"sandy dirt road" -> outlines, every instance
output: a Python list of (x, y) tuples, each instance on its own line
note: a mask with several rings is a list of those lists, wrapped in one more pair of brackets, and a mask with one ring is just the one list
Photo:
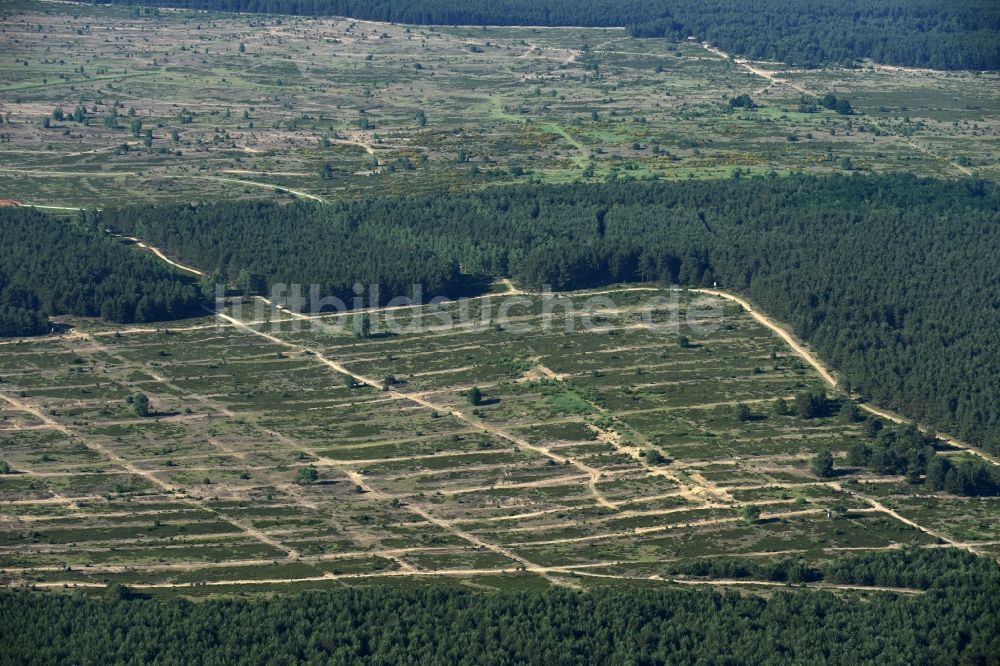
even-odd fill
[[(720, 290), (699, 288), (690, 290), (721, 297), (737, 303), (753, 318), (776, 334), (798, 355), (812, 366), (834, 390), (842, 390), (834, 374), (818, 357), (797, 340), (797, 338), (780, 324), (758, 310), (745, 299), (734, 294)], [(1000, 465), (1000, 459), (968, 443), (916, 423), (917, 428), (926, 434), (932, 435), (952, 446), (966, 451), (996, 465)], [(900, 424), (909, 424), (915, 422), (898, 414), (863, 403), (859, 403), (860, 408), (870, 413)]]
[[(785, 86), (810, 97), (823, 97), (817, 93), (779, 77), (776, 72), (755, 67), (752, 62), (742, 58), (733, 58), (725, 52), (706, 43), (702, 43), (702, 47), (709, 52), (722, 58), (730, 60), (743, 69), (774, 84)], [(946, 164), (966, 176), (972, 176), (973, 172), (968, 168), (934, 152), (910, 139), (897, 134), (889, 127), (884, 125), (872, 118), (867, 118), (867, 122), (906, 145), (923, 154)]]

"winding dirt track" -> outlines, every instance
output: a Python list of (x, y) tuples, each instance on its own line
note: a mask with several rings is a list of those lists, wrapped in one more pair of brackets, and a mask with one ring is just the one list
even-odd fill
[[(274, 584), (388, 576), (445, 576), (500, 575), (526, 571), (545, 577), (553, 584), (575, 586), (572, 581), (556, 576), (574, 573), (598, 577), (632, 579), (636, 576), (577, 571), (577, 567), (546, 567), (537, 565), (509, 548), (489, 542), (462, 529), (456, 523), (433, 516), (425, 508), (407, 503), (407, 509), (428, 522), (449, 532), (477, 548), (489, 550), (518, 563), (519, 567), (476, 570), (421, 570), (396, 557), (391, 558), (400, 566), (399, 570), (374, 574), (326, 574), (313, 578), (261, 580), (228, 580), (178, 584), (170, 583), (139, 585), (135, 587), (189, 587), (197, 585), (231, 585)], [(588, 487), (599, 505), (615, 511), (619, 506), (605, 499), (596, 487), (602, 473), (582, 463), (565, 457), (463, 413), (432, 402), (420, 395), (407, 393), (390, 388), (386, 393), (393, 399), (403, 400), (440, 413), (448, 413), (472, 429), (491, 435), (560, 463), (569, 463), (589, 478)], [(716, 289), (691, 289), (697, 292), (729, 300), (738, 304), (755, 320), (776, 334), (798, 355), (811, 365), (832, 388), (839, 389), (835, 376), (826, 366), (782, 326), (757, 310), (744, 298)], [(221, 312), (215, 312), (216, 317), (231, 325), (289, 349), (311, 353), (311, 357), (337, 372), (374, 388), (382, 389), (381, 383), (356, 373), (316, 351), (258, 330), (246, 322)], [(844, 490), (870, 504), (871, 510), (882, 513), (938, 539), (940, 543), (962, 548), (977, 553), (972, 545), (951, 540), (902, 516), (895, 511), (855, 490)], [(85, 442), (88, 446), (129, 471), (142, 476), (166, 491), (176, 490), (148, 471), (140, 469), (102, 446)], [(289, 561), (300, 557), (299, 553), (244, 523), (219, 514), (221, 518), (237, 527), (245, 534), (285, 552)], [(76, 433), (39, 410), (11, 396), (0, 394), (0, 399), (39, 418), (45, 424), (73, 437)], [(336, 461), (323, 460), (342, 471), (361, 488), (377, 497), (388, 497), (370, 485), (363, 475)], [(161, 251), (135, 238), (129, 239), (171, 266), (194, 275), (204, 275), (201, 270), (172, 261)], [(668, 581), (688, 585), (770, 585), (762, 581), (676, 579)], [(1000, 464), (996, 459), (963, 442), (945, 437), (953, 446), (965, 449), (995, 464)], [(912, 593), (920, 591), (889, 588), (826, 585), (827, 588)], [(526, 542), (532, 545), (576, 542), (609, 537), (604, 534), (587, 537), (559, 539), (548, 542)], [(901, 422), (907, 421), (888, 412), (863, 405), (869, 412)], [(523, 293), (509, 280), (501, 280), (509, 295)], [(777, 513), (773, 517), (790, 517), (818, 510)], [(104, 583), (77, 583), (66, 581), (68, 586), (101, 587)], [(731, 518), (713, 518), (703, 522), (707, 524), (719, 524), (737, 519)], [(622, 533), (658, 532), (670, 528), (658, 527)], [(62, 586), (63, 582), (38, 583), (43, 587)], [(182, 498), (195, 506), (202, 504), (191, 498)], [(665, 580), (654, 575), (645, 579)], [(625, 290), (649, 289), (640, 287)]]
[[(786, 86), (796, 91), (811, 97), (822, 97), (816, 93), (777, 76), (775, 72), (758, 68), (749, 61), (742, 58), (733, 58), (725, 52), (706, 43), (701, 43), (704, 49), (713, 54), (733, 62), (738, 66), (772, 83)], [(889, 127), (882, 124), (877, 120), (869, 117), (866, 121), (906, 145), (921, 153), (944, 163), (950, 166), (964, 175), (973, 176), (972, 170), (936, 153), (929, 149), (903, 136), (897, 134)]]
[(129, 240), (135, 242), (138, 247), (148, 250), (164, 262), (181, 270), (199, 276), (203, 276), (206, 274), (202, 271), (176, 262), (166, 256), (160, 249), (147, 245), (139, 239), (134, 237), (125, 237)]
[[(209, 176), (165, 174), (157, 177), (166, 179), (179, 180), (204, 180), (269, 189), (274, 191), (288, 193), (298, 197), (322, 203), (328, 203), (324, 198), (306, 192), (275, 184), (236, 178), (229, 178), (221, 176)], [(0, 172), (18, 173), (24, 175), (49, 176), (53, 177), (79, 175), (72, 172), (61, 172), (53, 171), (0, 169)], [(85, 210), (81, 207), (76, 207), (36, 204), (25, 204), (25, 207), (36, 208), (46, 210), (60, 210), (64, 211)], [(96, 177), (112, 177), (125, 175), (138, 176), (139, 174), (132, 172), (111, 172), (105, 173), (87, 174)]]
[[(746, 300), (734, 294), (716, 289), (699, 288), (690, 290), (723, 298), (737, 303), (758, 322), (782, 338), (790, 348), (804, 360), (814, 367), (817, 371), (830, 386), (838, 391), (842, 390), (835, 377), (822, 361), (797, 340), (788, 330), (756, 309)], [(1000, 459), (968, 443), (916, 423), (917, 428), (922, 432), (936, 437), (952, 446), (966, 451), (996, 465), (1000, 465)], [(860, 408), (870, 413), (900, 424), (910, 424), (915, 422), (898, 414), (863, 403), (858, 403)]]
[[(737, 303), (756, 321), (776, 334), (799, 356), (813, 367), (831, 388), (842, 391), (834, 374), (820, 359), (806, 348), (796, 337), (780, 324), (758, 310), (746, 299), (726, 291), (706, 288), (691, 288), (690, 291), (711, 295)], [(1000, 465), (999, 458), (953, 436), (915, 423), (921, 432), (935, 437), (954, 447), (965, 451), (995, 465)], [(126, 237), (139, 247), (147, 250), (171, 266), (198, 276), (203, 276), (204, 272), (196, 268), (178, 263), (165, 255), (160, 249), (147, 245), (140, 238)], [(899, 424), (910, 424), (914, 421), (894, 412), (863, 403), (858, 403), (860, 408), (872, 414)], [(393, 391), (393, 395), (411, 400), (432, 409), (441, 409), (417, 396)], [(353, 376), (359, 381), (371, 386), (381, 387), (372, 380), (355, 375), (338, 364), (330, 366), (339, 372)], [(510, 279), (505, 278), (500, 281), (507, 289), (505, 295), (522, 295), (526, 293), (515, 286)], [(538, 448), (510, 436), (493, 433), (502, 438), (533, 450)], [(219, 314), (221, 318), (236, 326), (251, 330), (245, 323), (228, 316)], [(492, 430), (477, 421), (472, 421), (463, 415), (461, 419), (479, 430)], [(584, 466), (579, 468), (589, 475), (595, 483), (600, 475), (594, 470)], [(288, 310), (278, 304), (277, 309), (298, 318), (312, 318)], [(611, 293), (619, 290), (602, 290), (604, 291), (580, 292), (578, 296)], [(543, 454), (561, 463), (563, 458), (546, 450)], [(656, 290), (648, 287), (631, 287), (621, 291)], [(601, 504), (611, 508), (610, 503), (600, 497), (595, 488), (594, 492)], [(265, 336), (279, 344), (288, 344), (274, 336)], [(383, 308), (369, 308), (366, 312), (378, 311)], [(261, 299), (266, 303), (273, 305), (268, 299)]]
[[(502, 429), (482, 422), (458, 410), (434, 403), (419, 395), (391, 389), (384, 392), (393, 398), (414, 403), (438, 413), (447, 413), (474, 429), (504, 440), (548, 458), (559, 464), (568, 464), (576, 468), (595, 481), (600, 477), (600, 472), (582, 463), (552, 452), (547, 448), (533, 444)], [(328, 358), (319, 351), (293, 343), (273, 335), (260, 331), (229, 315), (219, 312), (216, 316), (240, 329), (263, 338), (275, 344), (306, 354), (339, 373), (350, 377), (357, 383), (381, 390), (382, 383), (352, 371), (337, 361)], [(597, 502), (606, 508), (615, 508), (612, 504), (599, 493), (592, 483), (591, 487)]]
[[(737, 303), (756, 321), (776, 334), (798, 355), (812, 366), (833, 389), (842, 391), (834, 374), (818, 357), (811, 352), (790, 332), (780, 324), (758, 310), (746, 299), (729, 292), (717, 289), (692, 288), (691, 291), (719, 297)], [(900, 424), (914, 423), (920, 431), (936, 437), (954, 447), (968, 452), (996, 465), (1000, 465), (1000, 459), (948, 434), (923, 426), (899, 414), (864, 403), (858, 403), (860, 408), (872, 414)], [(564, 458), (546, 449), (534, 446), (520, 439), (495, 430), (456, 411), (454, 415), (477, 429), (488, 432), (516, 444), (536, 451), (558, 462), (563, 462)], [(162, 260), (182, 270), (199, 275), (204, 275), (201, 270), (174, 262), (157, 249), (144, 244), (140, 239), (132, 238), (139, 246), (152, 252)], [(609, 508), (615, 507), (597, 492), (596, 483), (601, 474), (586, 465), (571, 463), (592, 478), (591, 487), (599, 503)], [(245, 323), (223, 314), (218, 316), (234, 325), (264, 336), (279, 344), (296, 347), (278, 338), (261, 333), (249, 327)], [(381, 388), (373, 380), (355, 375), (339, 364), (324, 360), (329, 366), (341, 373), (349, 375), (362, 383)], [(418, 396), (391, 391), (392, 396), (407, 399), (432, 409), (440, 411), (440, 407)], [(578, 297), (622, 291), (656, 291), (650, 287), (626, 287), (619, 290), (611, 289), (576, 293)], [(514, 285), (511, 280), (505, 278), (500, 281), (507, 289), (507, 295), (520, 295), (525, 293)], [(381, 308), (372, 308), (366, 311), (376, 311)]]
[[(328, 581), (419, 576), (449, 577), (490, 576), (509, 576), (527, 572), (547, 577), (558, 574), (622, 580), (641, 580), (684, 585), (739, 586), (754, 586), (789, 589), (790, 584), (782, 582), (730, 579), (710, 579), (666, 578), (659, 576), (636, 576), (591, 572), (579, 567), (549, 567), (533, 566), (519, 569), (504, 568), (484, 569), (446, 569), (432, 571), (406, 570), (372, 573), (338, 574), (329, 573), (319, 576), (296, 578), (253, 579), (174, 583), (139, 583), (128, 586), (135, 589), (174, 589), (213, 586), (277, 585)], [(879, 593), (884, 592), (909, 595), (924, 594), (923, 590), (910, 588), (823, 583), (802, 583), (795, 587), (802, 588)], [(31, 583), (34, 588), (105, 588), (108, 584), (95, 582), (50, 581)], [(615, 565), (620, 563), (610, 562), (601, 565)]]
[[(103, 446), (80, 437), (70, 428), (54, 420), (42, 410), (11, 396), (0, 393), (0, 400), (5, 401), (16, 409), (30, 413), (64, 435), (78, 439), (87, 447), (130, 473), (144, 478), (154, 485), (169, 493), (177, 492), (176, 488), (155, 476), (151, 471), (139, 468), (113, 451)], [(294, 549), (286, 546), (269, 537), (250, 525), (229, 516), (203, 503), (188, 497), (179, 496), (178, 500), (213, 514), (237, 528), (248, 536), (285, 553), (290, 558), (297, 558), (300, 554)]]

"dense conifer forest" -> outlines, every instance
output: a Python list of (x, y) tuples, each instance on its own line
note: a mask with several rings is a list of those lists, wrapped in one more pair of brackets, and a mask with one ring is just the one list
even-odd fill
[(758, 0), (736, 3), (725, 0), (509, 0), (417, 0), (403, 3), (393, 0), (121, 0), (109, 0), (116, 3), (309, 16), (341, 16), (391, 22), (444, 25), (627, 26), (633, 35), (681, 40), (692, 37), (712, 43), (730, 53), (809, 66), (836, 63), (847, 64), (867, 57), (888, 64), (945, 69), (1000, 69), (1000, 7), (989, 0)]
[(1000, 351), (995, 333), (1000, 316), (1000, 267), (994, 257), (1000, 242), (1000, 189), (982, 182), (921, 180), (908, 176), (803, 176), (666, 183), (627, 183), (509, 188), (473, 193), (343, 202), (334, 205), (249, 203), (141, 208), (101, 213), (100, 224), (140, 236), (186, 262), (209, 269), (233, 284), (245, 270), (259, 275), (260, 281), (322, 285), (322, 295), (337, 295), (349, 303), (356, 283), (381, 283), (380, 299), (409, 294), (412, 283), (423, 283), (425, 297), (462, 292), (464, 274), (513, 277), (526, 287), (562, 290), (628, 281), (713, 285), (747, 295), (768, 313), (787, 323), (839, 372), (843, 381), (864, 396), (982, 444), (994, 452), (1000, 450), (1000, 385)]
[(93, 227), (88, 228), (30, 209), (0, 209), (0, 336), (44, 334), (50, 330), (48, 317), (58, 315), (98, 316), (121, 323), (156, 321), (181, 317), (196, 311), (203, 304), (199, 290), (150, 256), (137, 252)]
[(881, 592), (860, 603), (854, 597), (819, 591), (780, 591), (770, 596), (675, 589), (599, 588), (588, 591), (483, 592), (436, 585), (420, 588), (380, 586), (242, 600), (217, 599), (198, 602), (130, 599), (127, 589), (111, 588), (100, 598), (77, 594), (7, 591), (0, 593), (0, 661), (7, 663), (252, 663), (520, 664), (787, 663), (937, 663), (994, 664), (1000, 651), (1000, 576), (995, 562), (954, 551), (935, 550), (861, 556), (814, 571), (813, 578), (870, 585), (906, 585), (927, 591), (913, 596)]

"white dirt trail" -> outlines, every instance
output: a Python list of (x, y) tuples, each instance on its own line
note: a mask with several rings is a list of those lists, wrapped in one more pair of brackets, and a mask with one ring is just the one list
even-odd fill
[[(160, 479), (149, 470), (141, 469), (111, 450), (99, 444), (78, 436), (74, 430), (56, 421), (40, 409), (6, 394), (0, 393), (0, 399), (10, 404), (15, 408), (32, 414), (56, 430), (83, 443), (87, 447), (130, 473), (144, 478), (154, 485), (169, 493), (176, 493), (178, 489)], [(179, 500), (191, 506), (210, 512), (226, 522), (236, 527), (249, 536), (285, 553), (290, 559), (300, 556), (296, 550), (284, 545), (253, 527), (220, 512), (203, 503), (188, 497), (180, 497)]]
[[(553, 452), (547, 448), (533, 444), (498, 427), (484, 423), (458, 409), (450, 409), (446, 406), (432, 402), (419, 395), (390, 388), (386, 393), (394, 398), (414, 403), (440, 414), (447, 413), (473, 429), (499, 438), (548, 458), (559, 464), (568, 464), (578, 469), (593, 479), (600, 478), (600, 472), (584, 464)], [(219, 312), (216, 316), (237, 327), (279, 345), (307, 355), (339, 373), (350, 377), (357, 383), (381, 390), (382, 383), (350, 370), (342, 364), (327, 357), (318, 351), (283, 339), (256, 329), (230, 315)], [(607, 508), (615, 507), (601, 495), (595, 492), (595, 497), (599, 503)]]
[[(838, 391), (843, 391), (831, 370), (814, 354), (798, 341), (794, 335), (777, 322), (758, 310), (745, 299), (732, 293), (717, 289), (695, 288), (690, 290), (726, 299), (738, 304), (756, 321), (776, 334), (799, 356), (813, 367), (830, 387)], [(938, 438), (952, 446), (966, 451), (996, 465), (1000, 465), (1000, 459), (968, 443), (951, 436), (926, 427), (895, 413), (860, 402), (859, 407), (865, 411), (900, 424), (914, 423), (920, 431)]]
[[(799, 356), (814, 368), (831, 388), (842, 390), (836, 378), (830, 369), (814, 354), (798, 341), (796, 337), (781, 325), (757, 309), (744, 298), (719, 289), (693, 288), (690, 291), (716, 296), (737, 303), (756, 321), (776, 334)], [(917, 424), (918, 429), (955, 447), (966, 451), (996, 465), (1000, 465), (1000, 459), (948, 434), (939, 432)], [(139, 247), (148, 250), (164, 262), (179, 269), (203, 277), (204, 272), (196, 268), (181, 264), (169, 258), (159, 249), (149, 245), (134, 237), (126, 237)], [(899, 424), (908, 424), (914, 421), (893, 412), (860, 402), (859, 407), (868, 412)], [(515, 286), (509, 278), (499, 280), (507, 289), (507, 295), (522, 295), (526, 293)], [(393, 391), (393, 395), (402, 396), (436, 410), (441, 410), (424, 399), (423, 403), (412, 395)], [(363, 383), (373, 386), (378, 386), (375, 382), (354, 375), (338, 364), (333, 368), (345, 374), (350, 374)], [(275, 306), (297, 318), (308, 318), (293, 312), (282, 306)], [(485, 424), (462, 418), (478, 429), (485, 429)], [(581, 292), (588, 295), (610, 293), (615, 290), (606, 290), (595, 292)], [(234, 325), (242, 325), (237, 319), (222, 317)], [(626, 290), (655, 290), (655, 288), (633, 287)], [(521, 440), (502, 437), (521, 445)], [(370, 308), (365, 312), (376, 312), (381, 308)], [(269, 335), (281, 345), (287, 343)], [(541, 449), (528, 444), (526, 448)], [(261, 300), (273, 305), (268, 299)], [(561, 456), (556, 462), (562, 462)]]
[[(544, 456), (560, 464), (569, 464), (586, 474), (589, 478), (588, 486), (598, 503), (605, 508), (615, 510), (619, 507), (602, 496), (597, 487), (601, 472), (575, 460), (570, 459), (541, 446), (535, 445), (500, 428), (482, 422), (457, 409), (450, 409), (418, 395), (390, 388), (386, 392), (393, 398), (411, 402), (439, 413), (448, 413), (473, 429), (489, 434)], [(802, 358), (811, 365), (832, 388), (840, 390), (836, 378), (820, 359), (810, 352), (789, 332), (779, 324), (757, 310), (745, 299), (722, 290), (701, 288), (691, 290), (736, 302), (759, 323), (778, 335)], [(339, 373), (350, 377), (360, 384), (382, 390), (381, 383), (352, 371), (343, 365), (310, 348), (292, 343), (270, 334), (265, 333), (230, 315), (217, 311), (216, 316), (234, 326), (279, 345), (308, 355)], [(855, 491), (850, 491), (874, 509), (948, 543), (976, 552), (971, 546), (953, 541), (906, 518), (876, 501)], [(510, 557), (501, 547), (486, 542), (466, 533), (447, 521), (435, 518), (443, 528), (472, 543)], [(995, 464), (1000, 463), (991, 456), (963, 442), (950, 438), (949, 442)], [(172, 265), (194, 272), (198, 270), (177, 264), (157, 250), (156, 256)], [(508, 279), (505, 283), (510, 293), (518, 290)], [(882, 415), (887, 413), (862, 405), (868, 411)], [(718, 494), (718, 488), (707, 487), (700, 490), (714, 491)], [(418, 509), (423, 517), (429, 520), (422, 509)], [(527, 565), (519, 556), (514, 559)], [(44, 418), (44, 422), (49, 423), (52, 419)], [(356, 474), (344, 469), (349, 475)], [(280, 547), (287, 552), (287, 547)]]
[[(796, 91), (811, 97), (821, 97), (816, 93), (777, 76), (777, 73), (755, 67), (750, 61), (743, 58), (733, 58), (725, 52), (706, 43), (702, 43), (703, 48), (713, 54), (733, 62), (738, 66), (772, 83), (786, 86)], [(866, 121), (904, 144), (925, 155), (948, 165), (966, 176), (973, 176), (972, 170), (936, 153), (912, 140), (897, 134), (889, 127), (881, 124), (877, 119), (867, 118)]]

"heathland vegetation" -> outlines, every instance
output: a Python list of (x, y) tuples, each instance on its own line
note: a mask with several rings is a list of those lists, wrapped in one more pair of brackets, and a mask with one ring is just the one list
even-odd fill
[[(443, 25), (627, 26), (633, 35), (681, 40), (692, 37), (714, 43), (725, 50), (758, 59), (775, 59), (798, 65), (849, 63), (866, 58), (892, 64), (943, 69), (1000, 69), (1000, 10), (990, 0), (962, 0), (954, 3), (937, 0), (875, 0), (844, 2), (833, 0), (758, 0), (748, 3), (733, 3), (722, 0), (683, 0), (665, 3), (660, 0), (543, 0), (513, 0), (502, 3), (479, 0), (458, 3), (448, 0), (420, 0), (413, 2), (338, 0), (151, 0), (152, 5), (214, 10), (313, 16), (340, 16), (379, 21)], [(132, 4), (130, 0), (113, 0), (120, 4)]]
[(469, 276), (511, 277), (530, 288), (576, 289), (630, 280), (721, 287), (745, 294), (770, 313), (789, 324), (837, 369), (849, 389), (1000, 451), (997, 377), (1000, 354), (994, 333), (999, 304), (989, 286), (1000, 283), (993, 250), (1000, 242), (1000, 191), (984, 182), (923, 180), (906, 176), (844, 177), (840, 176), (528, 187), (394, 199), (386, 198), (324, 205), (252, 203), (154, 207), (107, 211), (91, 222), (147, 239), (180, 259), (234, 282), (242, 270), (260, 275), (264, 283), (319, 284), (321, 296), (337, 296), (350, 304), (356, 283), (381, 284), (380, 299), (410, 295), (411, 284), (423, 283), (426, 296), (453, 295), (469, 288)]
[[(995, 665), (1000, 654), (1000, 341), (1000, 213), (997, 73), (954, 69), (1000, 68), (1000, 6), (990, 0), (503, 0), (155, 0), (111, 3), (15, 3), (0, 10), (13, 65), (0, 74), (0, 182), (0, 439), (0, 588), (0, 663), (391, 663), (395, 664), (944, 663)], [(470, 297), (442, 304), (383, 308), (394, 298)], [(305, 304), (283, 296), (299, 284)]]

